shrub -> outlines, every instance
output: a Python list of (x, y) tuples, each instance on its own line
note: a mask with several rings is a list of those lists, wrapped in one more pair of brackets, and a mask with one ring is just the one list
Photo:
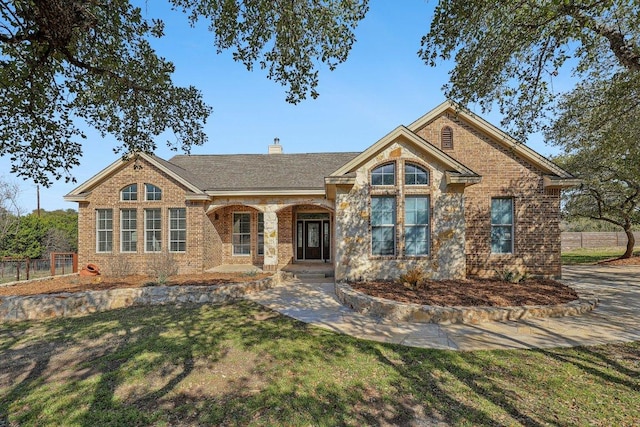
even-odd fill
[(134, 264), (130, 261), (130, 257), (126, 255), (116, 255), (118, 256), (113, 256), (108, 259), (102, 270), (106, 274), (113, 277), (120, 278), (128, 276), (134, 274)]
[(152, 254), (148, 258), (148, 274), (156, 279), (156, 284), (165, 284), (170, 277), (178, 274), (178, 264), (171, 253), (167, 251), (163, 251)]
[(398, 279), (398, 282), (404, 286), (411, 289), (417, 289), (425, 287), (429, 276), (421, 267), (415, 267), (410, 269), (405, 273), (401, 274)]
[(512, 283), (520, 283), (528, 278), (528, 273), (524, 270), (504, 268), (501, 270), (495, 270), (497, 276), (500, 280)]

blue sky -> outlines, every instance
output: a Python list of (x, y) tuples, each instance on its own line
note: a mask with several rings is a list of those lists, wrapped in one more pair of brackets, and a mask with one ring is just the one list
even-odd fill
[[(443, 63), (435, 68), (428, 68), (417, 56), (421, 37), (427, 32), (435, 1), (417, 0), (388, 1), (371, 0), (369, 12), (356, 31), (357, 40), (347, 61), (332, 72), (325, 68), (320, 70), (319, 98), (306, 100), (297, 105), (285, 103), (285, 88), (268, 79), (261, 70), (247, 71), (243, 65), (232, 61), (230, 51), (217, 55), (205, 23), (190, 29), (185, 14), (171, 11), (165, 1), (139, 1), (147, 18), (159, 17), (166, 21), (166, 37), (152, 42), (159, 54), (174, 62), (176, 69), (174, 80), (178, 85), (194, 85), (202, 91), (206, 102), (214, 108), (206, 126), (209, 141), (201, 147), (194, 147), (192, 154), (265, 153), (275, 137), (279, 137), (285, 153), (337, 151), (362, 151), (402, 123), (407, 125), (445, 100), (441, 87), (446, 83), (451, 64)], [(79, 184), (55, 182), (51, 188), (41, 190), (41, 207), (47, 210), (77, 208), (76, 204), (64, 201), (62, 196), (119, 158), (112, 150), (118, 143), (111, 137), (104, 138), (87, 128), (88, 139), (84, 143), (81, 164), (72, 171)], [(5, 172), (1, 178), (21, 184), (20, 206), (28, 212), (36, 209), (36, 188), (34, 184), (12, 176)], [(532, 136), (528, 145), (544, 155), (556, 154), (556, 149), (544, 143), (540, 137)], [(158, 141), (157, 155), (169, 159), (174, 153), (167, 149), (163, 139)], [(499, 126), (501, 117), (496, 111), (482, 117)], [(10, 164), (8, 158), (0, 158), (0, 170), (9, 171)]]

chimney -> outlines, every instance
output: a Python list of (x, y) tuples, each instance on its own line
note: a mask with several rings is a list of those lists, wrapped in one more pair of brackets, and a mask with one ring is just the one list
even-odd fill
[(283, 152), (281, 144), (280, 146), (280, 141), (278, 137), (276, 137), (273, 144), (269, 145), (268, 150), (268, 154), (282, 154)]

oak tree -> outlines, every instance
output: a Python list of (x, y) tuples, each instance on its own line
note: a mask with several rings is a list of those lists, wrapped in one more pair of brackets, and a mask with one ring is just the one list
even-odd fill
[[(496, 102), (504, 116), (503, 125), (520, 138), (542, 128), (555, 104), (557, 95), (571, 91), (573, 85), (563, 88), (568, 80), (583, 81), (608, 81), (609, 84), (600, 88), (603, 92), (599, 99), (614, 99), (609, 94), (621, 92), (624, 87), (633, 86), (637, 92), (640, 82), (640, 2), (636, 0), (508, 0), (501, 1), (468, 0), (440, 0), (436, 6), (430, 30), (423, 38), (419, 54), (431, 66), (439, 65), (440, 60), (455, 59), (455, 64), (450, 74), (450, 82), (445, 88), (446, 96), (463, 104), (478, 103), (484, 111), (489, 110)], [(633, 108), (637, 108), (639, 98), (635, 98)], [(605, 115), (606, 120), (614, 120), (613, 115)]]
[[(204, 143), (206, 138), (203, 127), (212, 109), (203, 102), (201, 91), (192, 86), (182, 87), (173, 84), (174, 65), (154, 51), (151, 41), (164, 35), (164, 24), (162, 20), (147, 17), (128, 0), (0, 0), (0, 156), (10, 157), (14, 174), (47, 186), (55, 179), (73, 180), (71, 169), (78, 164), (83, 138), (82, 121), (105, 135), (113, 135), (120, 144), (113, 150), (124, 155), (133, 152), (154, 152), (158, 135), (169, 134), (167, 146), (188, 152), (192, 146)], [(345, 60), (355, 39), (353, 31), (368, 9), (366, 0), (167, 0), (174, 7), (187, 13), (192, 24), (201, 19), (209, 21), (214, 45), (218, 51), (231, 49), (235, 60), (240, 61), (250, 70), (255, 66), (268, 70), (268, 77), (287, 87), (287, 101), (295, 103), (309, 96), (317, 97), (318, 69), (323, 63), (332, 69)]]
[[(628, 239), (627, 247), (623, 257), (632, 257), (635, 241), (632, 227), (640, 225), (640, 110), (632, 107), (626, 111), (610, 111), (606, 106), (614, 104), (612, 100), (600, 99), (597, 94), (609, 93), (602, 90), (601, 86), (609, 86), (610, 82), (582, 82), (572, 93), (562, 98), (560, 105), (561, 114), (546, 134), (548, 140), (564, 148), (565, 154), (555, 159), (562, 166), (580, 178), (582, 182), (580, 186), (564, 192), (564, 210), (571, 217), (583, 217), (607, 222), (623, 229)], [(622, 118), (615, 120), (605, 120), (609, 113)], [(622, 100), (629, 96), (629, 92), (617, 94)]]

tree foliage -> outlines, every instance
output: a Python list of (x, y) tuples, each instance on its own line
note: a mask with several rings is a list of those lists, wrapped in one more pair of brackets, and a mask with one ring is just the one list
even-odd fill
[(614, 224), (622, 228), (630, 239), (624, 257), (632, 256), (634, 243), (632, 229), (640, 224), (640, 151), (637, 146), (640, 133), (640, 112), (637, 108), (625, 112), (624, 120), (603, 120), (603, 116), (609, 113), (600, 109), (607, 103), (593, 94), (602, 93), (598, 87), (606, 82), (584, 82), (573, 92), (561, 100), (562, 115), (558, 117), (553, 126), (547, 133), (547, 139), (565, 148), (566, 154), (555, 160), (582, 180), (581, 186), (564, 193), (565, 210), (571, 217), (585, 217)]
[[(78, 164), (84, 134), (78, 121), (84, 121), (103, 135), (112, 134), (119, 142), (115, 153), (154, 152), (157, 137), (165, 132), (174, 135), (166, 142), (170, 149), (187, 151), (207, 141), (203, 127), (211, 110), (196, 87), (176, 87), (171, 78), (175, 66), (171, 62), (157, 55), (151, 45), (151, 39), (164, 36), (164, 22), (144, 17), (140, 8), (132, 5), (129, 0), (12, 0), (0, 2), (0, 155), (11, 157), (13, 173), (47, 186), (55, 179), (73, 180), (71, 169)], [(287, 101), (297, 102), (309, 95), (317, 96), (317, 67), (324, 62), (331, 69), (345, 60), (355, 38), (352, 31), (367, 11), (367, 0), (305, 0), (283, 1), (258, 0), (167, 0), (175, 7), (188, 13), (192, 23), (200, 19), (209, 20), (217, 50), (234, 49), (234, 58), (250, 68), (257, 64), (268, 71), (269, 77), (288, 87)]]
[[(450, 74), (450, 83), (445, 89), (446, 95), (464, 105), (478, 102), (485, 112), (496, 102), (504, 116), (503, 124), (521, 138), (541, 128), (546, 115), (554, 106), (557, 95), (566, 92), (559, 88), (557, 77), (570, 71), (580, 81), (599, 81), (608, 83), (602, 86), (600, 100), (615, 100), (615, 95), (631, 87), (637, 93), (640, 83), (640, 2), (636, 0), (596, 0), (584, 1), (562, 0), (516, 0), (494, 1), (440, 0), (436, 8), (429, 33), (422, 39), (421, 57), (431, 66), (437, 65), (440, 59), (455, 59), (455, 66)], [(636, 96), (633, 108), (637, 108), (638, 100)]]
[(0, 254), (4, 256), (20, 258), (28, 257), (33, 259), (46, 257), (52, 252), (77, 252), (78, 231), (77, 212), (70, 209), (65, 211), (61, 210), (33, 212), (27, 215), (16, 217), (17, 225), (0, 243)]

